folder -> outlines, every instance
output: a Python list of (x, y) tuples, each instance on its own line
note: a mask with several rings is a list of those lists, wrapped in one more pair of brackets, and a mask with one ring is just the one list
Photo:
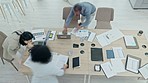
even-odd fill
[(139, 49), (139, 47), (136, 37), (130, 36), (124, 36), (124, 40), (126, 48), (129, 49)]
[(115, 58), (114, 55), (114, 54), (113, 50), (106, 50), (107, 58), (108, 59)]
[(91, 48), (91, 60), (94, 61), (103, 61), (103, 55), (102, 48)]

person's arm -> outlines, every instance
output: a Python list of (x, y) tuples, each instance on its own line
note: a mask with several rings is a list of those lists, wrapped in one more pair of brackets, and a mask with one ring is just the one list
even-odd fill
[(85, 11), (86, 17), (86, 21), (80, 25), (81, 27), (85, 27), (89, 25), (90, 21), (91, 13), (91, 9), (87, 9), (87, 11)]
[(68, 28), (69, 25), (74, 15), (74, 11), (72, 7), (70, 11), (70, 12), (65, 22), (64, 28)]
[(63, 34), (67, 34), (67, 29), (74, 15), (73, 7), (70, 11), (70, 12), (65, 22), (64, 26), (64, 30), (62, 32)]

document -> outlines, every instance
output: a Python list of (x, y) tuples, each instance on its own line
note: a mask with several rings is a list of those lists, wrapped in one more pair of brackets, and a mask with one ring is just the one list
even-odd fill
[(89, 32), (88, 36), (88, 40), (89, 42), (93, 42), (93, 41), (95, 37), (96, 33), (89, 31), (88, 34)]
[(113, 29), (108, 31), (96, 36), (97, 39), (101, 46), (103, 47), (110, 44), (115, 41), (123, 37), (124, 36), (122, 32), (118, 29), (116, 28)]
[(35, 29), (31, 31), (34, 37), (33, 42), (36, 41), (44, 41), (46, 37), (44, 30), (45, 29)]
[(114, 71), (118, 73), (123, 72), (125, 72), (125, 67), (121, 60), (122, 59), (111, 59), (111, 63)]
[(147, 64), (143, 66), (139, 69), (139, 71), (141, 74), (145, 79), (148, 79), (148, 64)]
[(115, 58), (120, 58), (125, 59), (125, 57), (123, 52), (122, 47), (113, 47), (113, 50)]
[(57, 62), (57, 66), (61, 68), (63, 68), (64, 64), (67, 64), (68, 58), (68, 56), (56, 53), (57, 54), (52, 56), (56, 56)]
[(114, 71), (112, 66), (110, 62), (106, 62), (106, 63), (101, 64), (101, 68), (103, 69), (104, 73), (105, 74), (107, 78), (113, 77), (114, 76), (118, 74)]

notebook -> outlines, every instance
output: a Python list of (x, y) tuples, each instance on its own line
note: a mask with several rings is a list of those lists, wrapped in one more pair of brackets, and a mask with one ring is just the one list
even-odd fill
[(73, 67), (72, 65), (73, 68), (78, 67), (80, 67), (80, 64), (79, 57), (76, 57), (72, 59)]
[(108, 59), (115, 58), (114, 55), (113, 50), (106, 50), (107, 58)]
[(91, 48), (91, 60), (94, 61), (103, 61), (103, 55), (102, 48)]

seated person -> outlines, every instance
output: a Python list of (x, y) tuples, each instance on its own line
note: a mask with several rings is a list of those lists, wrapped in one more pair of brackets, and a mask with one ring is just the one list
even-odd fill
[(34, 46), (31, 50), (31, 58), (27, 63), (29, 62), (29, 66), (31, 69), (33, 73), (32, 82), (30, 83), (58, 83), (58, 81), (56, 77), (56, 76), (60, 76), (64, 75), (64, 72), (67, 67), (66, 63), (64, 66), (63, 64), (63, 68), (61, 68), (57, 66), (57, 62), (55, 57), (56, 55), (55, 56), (51, 54), (51, 53), (48, 47), (47, 46), (39, 45), (34, 45)]

